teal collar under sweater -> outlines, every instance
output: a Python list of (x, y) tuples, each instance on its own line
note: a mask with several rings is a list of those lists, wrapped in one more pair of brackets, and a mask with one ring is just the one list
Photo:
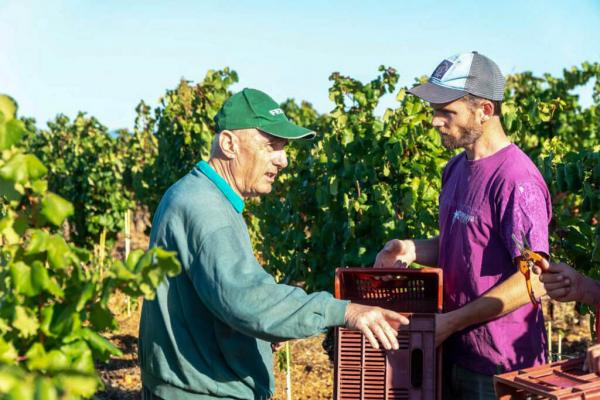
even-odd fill
[(205, 175), (209, 180), (211, 180), (230, 202), (236, 211), (240, 214), (244, 209), (245, 205), (244, 201), (218, 173), (205, 161), (199, 161), (196, 165)]

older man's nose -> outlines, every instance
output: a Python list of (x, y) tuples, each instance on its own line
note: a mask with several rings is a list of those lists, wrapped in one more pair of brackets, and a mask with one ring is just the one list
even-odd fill
[(278, 155), (275, 159), (275, 165), (276, 165), (281, 169), (282, 169), (288, 166), (288, 162), (286, 152), (283, 150), (281, 150)]

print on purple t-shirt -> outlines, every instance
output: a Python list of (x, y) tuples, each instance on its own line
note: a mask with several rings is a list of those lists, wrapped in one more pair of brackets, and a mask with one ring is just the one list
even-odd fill
[[(518, 271), (512, 259), (520, 253), (511, 239), (513, 233), (519, 238), (525, 236), (534, 251), (549, 254), (548, 235), (548, 225), (551, 218), (551, 206), (549, 193), (541, 174), (529, 158), (516, 145), (512, 144), (490, 156), (479, 160), (469, 161), (464, 152), (453, 158), (444, 169), (440, 199), (440, 235), (439, 264), (444, 272), (444, 311), (452, 311), (474, 300), (499, 283)], [(545, 348), (546, 339), (542, 312), (530, 303), (504, 316), (485, 323), (470, 327), (451, 336), (444, 344), (445, 358), (449, 361), (469, 370), (490, 375), (500, 372), (529, 367), (544, 363), (546, 359)]]

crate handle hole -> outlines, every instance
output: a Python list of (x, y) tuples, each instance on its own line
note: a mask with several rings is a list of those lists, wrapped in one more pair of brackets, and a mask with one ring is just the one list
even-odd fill
[(423, 381), (423, 351), (420, 349), (413, 349), (411, 352), (411, 364), (410, 375), (411, 385), (416, 388), (421, 388)]

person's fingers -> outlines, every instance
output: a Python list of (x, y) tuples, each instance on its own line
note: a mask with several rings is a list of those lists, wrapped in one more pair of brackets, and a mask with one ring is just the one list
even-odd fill
[(403, 325), (408, 325), (410, 321), (409, 320), (408, 318), (396, 312), (389, 310), (385, 309), (382, 311), (385, 318), (385, 319), (399, 322)]
[(395, 239), (393, 240), (388, 241), (384, 247), (384, 251), (392, 253), (396, 252), (400, 252), (402, 249), (402, 243), (398, 240)]
[(377, 256), (376, 259), (374, 266), (376, 268), (384, 268), (388, 266), (388, 264), (393, 263), (393, 260), (390, 255), (385, 253), (383, 249)]
[[(386, 349), (392, 349), (397, 350), (399, 347), (397, 336), (398, 334), (397, 330), (392, 327), (388, 321), (395, 321), (403, 325), (407, 325), (409, 321), (406, 317), (400, 314), (386, 309), (381, 309), (382, 317), (377, 323), (377, 328), (372, 326), (371, 329), (375, 332), (377, 336)], [(391, 346), (386, 346), (386, 340), (390, 345)], [(381, 338), (384, 334), (385, 339)]]
[(348, 307), (346, 313), (346, 328), (358, 330), (364, 334), (366, 339), (374, 349), (379, 349), (382, 345), (386, 350), (394, 349), (398, 349), (399, 346), (397, 337), (398, 331), (391, 326), (389, 321), (394, 321), (402, 325), (406, 325), (410, 322), (406, 317), (393, 311), (384, 309), (377, 307), (369, 307), (351, 303)]
[(557, 264), (553, 263), (549, 263), (549, 267), (548, 268), (545, 272), (555, 273), (566, 272), (570, 270), (571, 268), (567, 265), (563, 263), (559, 263)]
[(369, 326), (365, 326), (361, 331), (374, 349), (379, 349), (379, 344), (375, 337), (373, 333), (370, 329)]
[(379, 322), (379, 326), (381, 327), (383, 332), (386, 336), (388, 340), (391, 344), (393, 349), (396, 350), (399, 348), (398, 338), (397, 340), (398, 333), (397, 330), (393, 328), (385, 318)]
[(563, 298), (568, 295), (570, 289), (566, 288), (562, 287), (563, 288), (558, 288), (554, 290), (547, 290), (547, 295), (553, 299), (559, 300)]
[(390, 341), (393, 350), (398, 350), (399, 348), (399, 344), (397, 336), (398, 336), (398, 332), (394, 329), (385, 321), (382, 323), (382, 327), (386, 336), (387, 336), (389, 341)]
[(381, 268), (396, 267), (403, 268), (408, 265), (398, 256), (404, 253), (402, 243), (398, 240), (392, 240), (387, 243), (384, 247), (378, 254), (374, 264), (374, 268)]
[(573, 300), (568, 297), (570, 292), (569, 288), (558, 288), (558, 289), (550, 291), (546, 291), (546, 293), (552, 300), (563, 301), (568, 301)]
[(551, 283), (562, 282), (566, 280), (567, 278), (563, 274), (559, 273), (543, 273), (539, 278), (540, 282), (545, 283), (543, 284)]
[(379, 342), (383, 347), (383, 348), (387, 350), (391, 350), (392, 348), (392, 344), (388, 338), (382, 327), (376, 323), (375, 323), (369, 327)]
[(550, 265), (548, 261), (545, 259), (539, 260), (541, 261), (536, 262), (532, 268), (532, 271), (534, 274), (541, 275), (542, 273), (547, 271)]
[(570, 286), (570, 284), (569, 283), (565, 281), (560, 281), (562, 282), (544, 283), (544, 287), (546, 290), (547, 291), (553, 291), (557, 289), (562, 288), (568, 289)]
[(373, 266), (375, 268), (381, 268), (381, 262), (379, 258), (380, 257), (377, 257)]
[(374, 268), (381, 268), (382, 262), (382, 254), (383, 250), (377, 254), (374, 265)]

